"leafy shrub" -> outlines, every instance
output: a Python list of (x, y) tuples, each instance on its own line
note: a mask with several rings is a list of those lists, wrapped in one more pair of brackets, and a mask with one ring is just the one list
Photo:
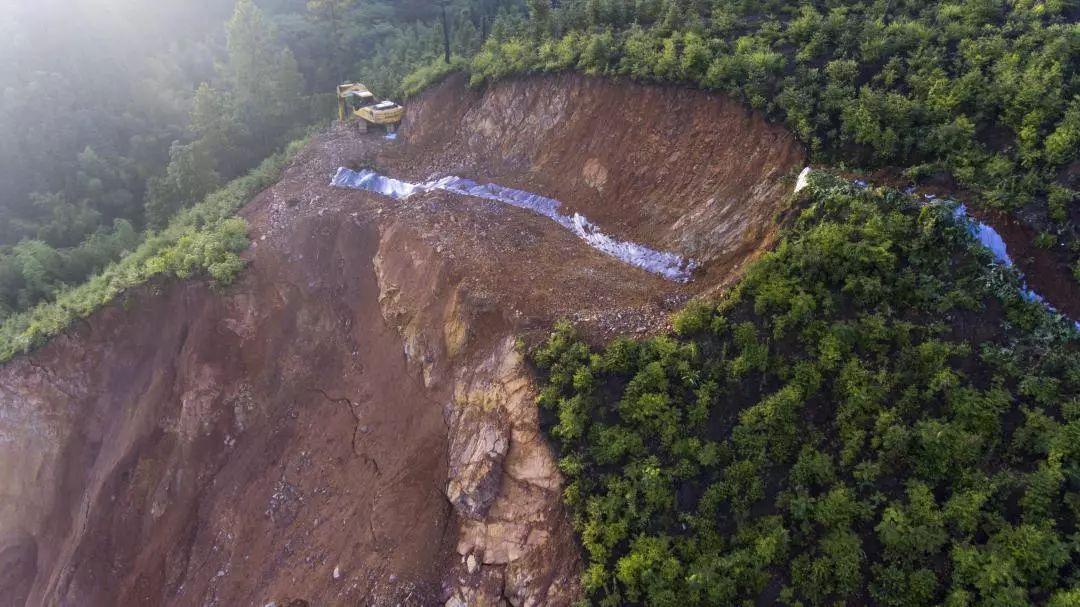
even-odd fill
[(462, 71), (466, 64), (464, 59), (454, 56), (448, 64), (441, 58), (435, 59), (426, 64), (416, 68), (403, 78), (400, 87), (403, 98), (414, 97), (423, 90), (440, 82), (453, 73)]

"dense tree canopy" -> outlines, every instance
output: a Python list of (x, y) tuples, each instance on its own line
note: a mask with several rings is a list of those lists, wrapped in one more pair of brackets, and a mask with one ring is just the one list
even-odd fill
[(1080, 336), (1067, 321), (1022, 297), (1017, 278), (992, 262), (944, 204), (924, 206), (897, 192), (865, 191), (820, 173), (799, 201), (805, 210), (778, 247), (754, 265), (736, 290), (716, 305), (696, 303), (675, 317), (676, 334), (642, 341), (621, 340), (593, 351), (565, 324), (534, 355), (547, 380), (539, 399), (562, 454), (560, 466), (568, 479), (564, 494), (587, 555), (586, 589), (599, 605), (869, 604), (907, 606), (1074, 605), (1080, 581), (1080, 548), (1076, 534), (1080, 509)]

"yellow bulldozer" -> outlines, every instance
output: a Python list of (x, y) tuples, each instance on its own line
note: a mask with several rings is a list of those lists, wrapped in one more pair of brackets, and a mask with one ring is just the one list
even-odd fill
[(404, 108), (393, 101), (378, 101), (365, 85), (358, 83), (345, 83), (337, 86), (338, 112), (341, 123), (355, 122), (361, 130), (366, 131), (372, 126), (383, 126), (388, 133), (393, 133), (404, 115)]

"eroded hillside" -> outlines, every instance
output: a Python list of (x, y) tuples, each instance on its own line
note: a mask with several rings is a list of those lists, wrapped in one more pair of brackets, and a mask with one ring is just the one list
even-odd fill
[[(259, 195), (241, 213), (251, 224), (250, 264), (236, 285), (218, 292), (197, 281), (161, 284), (133, 292), (40, 350), (0, 368), (0, 563), (0, 596), (10, 605), (168, 605), (337, 604), (566, 605), (577, 597), (581, 558), (559, 499), (561, 479), (538, 425), (534, 380), (514, 342), (544, 334), (558, 318), (569, 317), (595, 338), (650, 334), (667, 326), (668, 314), (692, 296), (728, 285), (748, 262), (773, 243), (775, 221), (805, 155), (792, 136), (723, 97), (686, 90), (619, 84), (570, 75), (511, 81), (475, 92), (454, 78), (414, 102), (397, 142), (337, 129), (318, 138), (287, 169), (280, 183)], [(337, 167), (375, 168), (384, 174), (420, 180), (452, 173), (555, 197), (615, 236), (693, 258), (702, 266), (688, 284), (673, 283), (602, 254), (543, 217), (487, 200), (434, 190), (401, 200), (328, 185)]]

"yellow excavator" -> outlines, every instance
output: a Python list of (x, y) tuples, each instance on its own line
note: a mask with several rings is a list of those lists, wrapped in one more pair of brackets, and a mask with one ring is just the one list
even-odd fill
[(365, 85), (358, 83), (345, 83), (337, 86), (338, 112), (341, 123), (355, 122), (365, 133), (372, 125), (385, 127), (387, 133), (393, 133), (404, 115), (404, 108), (396, 103), (388, 100), (378, 101)]

